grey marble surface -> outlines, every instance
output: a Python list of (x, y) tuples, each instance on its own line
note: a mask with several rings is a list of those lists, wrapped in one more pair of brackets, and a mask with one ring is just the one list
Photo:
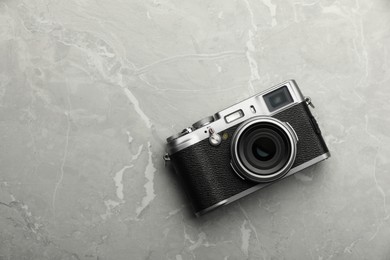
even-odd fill
[[(52, 0), (0, 0), (0, 259), (365, 259), (389, 259), (390, 221), (390, 158), (389, 134), (390, 126), (390, 4), (389, 0), (359, 1), (272, 0), (206, 1), (157, 0), (152, 1)], [(295, 78), (305, 94), (311, 96), (316, 107), (315, 113), (332, 154), (332, 158), (230, 205), (197, 219), (193, 215), (179, 183), (162, 161), (166, 137), (204, 117), (282, 81)]]

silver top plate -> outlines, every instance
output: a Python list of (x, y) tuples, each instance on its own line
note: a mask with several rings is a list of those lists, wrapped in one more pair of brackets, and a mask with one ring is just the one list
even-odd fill
[[(213, 128), (214, 132), (218, 133), (235, 125), (239, 124), (252, 117), (262, 115), (271, 116), (282, 111), (302, 102), (306, 100), (302, 94), (298, 86), (294, 80), (288, 80), (270, 88), (253, 96), (216, 113), (213, 115), (214, 121), (195, 130), (179, 137), (174, 139), (170, 139), (167, 145), (167, 153), (171, 155), (205, 139), (209, 138), (209, 128)], [(293, 102), (283, 107), (272, 112), (270, 112), (263, 98), (263, 96), (283, 86), (287, 87), (292, 98)], [(241, 110), (242, 112), (242, 116), (232, 121), (224, 119)]]

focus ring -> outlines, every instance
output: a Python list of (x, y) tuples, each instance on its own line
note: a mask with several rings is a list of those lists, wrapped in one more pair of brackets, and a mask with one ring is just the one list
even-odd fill
[(233, 168), (238, 175), (250, 180), (257, 182), (268, 182), (273, 181), (282, 177), (290, 170), (295, 160), (297, 150), (296, 146), (297, 142), (297, 135), (291, 126), (274, 118), (265, 116), (256, 116), (242, 123), (236, 130), (233, 136), (231, 147), (231, 155)]

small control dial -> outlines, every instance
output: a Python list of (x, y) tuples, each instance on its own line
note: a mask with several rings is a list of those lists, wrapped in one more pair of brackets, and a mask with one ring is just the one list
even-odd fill
[(169, 143), (174, 140), (181, 136), (181, 133), (176, 133), (178, 134), (175, 134), (171, 136), (170, 136), (165, 140)]
[(175, 134), (171, 136), (166, 139), (168, 143), (169, 143), (176, 139), (193, 131), (194, 130), (190, 127), (188, 127), (184, 129), (183, 128), (182, 132)]
[(207, 117), (206, 117), (196, 122), (192, 125), (193, 127), (193, 128), (197, 129), (209, 124), (214, 121), (214, 117), (213, 116), (209, 116)]

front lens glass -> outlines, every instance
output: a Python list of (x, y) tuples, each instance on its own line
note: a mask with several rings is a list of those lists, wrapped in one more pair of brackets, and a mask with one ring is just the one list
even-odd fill
[(240, 161), (241, 161), (245, 171), (251, 172), (251, 174), (265, 176), (272, 175), (282, 169), (289, 160), (292, 150), (289, 138), (284, 130), (283, 130), (277, 125), (267, 122), (259, 122), (248, 127), (243, 131), (238, 141), (238, 156)]
[(265, 137), (259, 137), (252, 145), (252, 152), (255, 158), (261, 161), (267, 161), (273, 158), (276, 153), (276, 147), (275, 143), (271, 138)]

